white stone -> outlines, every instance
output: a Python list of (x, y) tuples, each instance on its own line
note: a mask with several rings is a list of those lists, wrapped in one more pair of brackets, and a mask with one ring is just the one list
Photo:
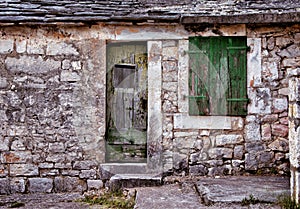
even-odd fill
[(268, 61), (263, 63), (262, 73), (264, 80), (269, 81), (273, 81), (278, 79), (278, 69), (277, 62), (269, 60)]
[(70, 60), (63, 60), (62, 63), (62, 69), (67, 70), (71, 68), (71, 64)]
[(234, 117), (216, 116), (191, 116), (184, 114), (174, 114), (174, 128), (183, 129), (231, 129), (232, 127), (232, 120), (234, 120)]
[(12, 40), (0, 40), (0, 54), (6, 54), (12, 52), (13, 50), (14, 41)]
[(81, 62), (79, 61), (73, 61), (72, 60), (71, 65), (74, 71), (75, 70), (81, 70)]
[(244, 140), (242, 135), (228, 134), (224, 135), (220, 135), (216, 136), (216, 145), (218, 146), (222, 146), (238, 144), (243, 142)]
[(104, 185), (102, 180), (89, 180), (88, 178), (87, 182), (88, 190), (98, 190), (102, 188), (103, 188)]
[(248, 92), (248, 96), (250, 100), (250, 104), (248, 106), (248, 113), (251, 114), (270, 114), (271, 112), (271, 96), (270, 89), (266, 88), (256, 88), (258, 89), (253, 89), (249, 91)]
[(187, 40), (180, 40), (178, 46), (179, 55), (178, 60), (178, 79), (179, 77), (178, 81), (178, 111), (181, 113), (188, 113), (189, 104), (188, 103), (188, 97), (189, 93), (188, 86), (188, 73), (189, 67), (188, 69), (189, 58), (188, 54), (184, 52), (187, 51), (189, 46), (189, 41)]
[(162, 87), (163, 89), (164, 90), (173, 92), (177, 92), (178, 85), (177, 82), (164, 82)]
[(288, 103), (287, 98), (274, 98), (273, 101), (273, 109), (274, 113), (279, 113), (285, 111), (289, 110), (288, 109)]
[(262, 64), (261, 63), (262, 59), (261, 54), (261, 39), (259, 38), (248, 38), (247, 41), (247, 46), (251, 47), (250, 48), (250, 52), (248, 53), (247, 60), (247, 87), (250, 88), (257, 87), (261, 85), (261, 68)]
[(298, 101), (300, 100), (300, 79), (298, 78), (291, 78), (289, 81), (289, 101), (293, 102)]
[(44, 52), (45, 42), (42, 42), (42, 44), (39, 40), (33, 39), (29, 39), (29, 41), (27, 43), (27, 53), (30, 54), (40, 54), (40, 55), (44, 54)]
[(282, 88), (278, 90), (278, 93), (281, 95), (288, 96), (289, 94), (289, 88)]
[(0, 149), (1, 153), (3, 151), (8, 151), (9, 149), (9, 142), (10, 144), (9, 138), (5, 137), (5, 138), (1, 136), (0, 137)]
[(5, 61), (6, 67), (8, 71), (15, 73), (24, 73), (37, 74), (48, 73), (56, 70), (60, 68), (61, 67), (61, 63), (60, 62), (53, 59), (48, 59), (44, 60), (42, 56), (35, 57), (22, 55), (18, 58), (12, 57), (8, 57)]
[(200, 134), (197, 132), (193, 131), (189, 132), (185, 131), (186, 132), (174, 132), (174, 136), (175, 138), (184, 137), (198, 136)]
[(260, 124), (255, 122), (251, 122), (247, 124), (246, 123), (245, 130), (245, 141), (248, 142), (257, 141), (261, 140), (261, 137)]
[(49, 55), (75, 55), (75, 56), (79, 55), (78, 51), (77, 50), (72, 44), (68, 44), (64, 42), (51, 42), (47, 44), (46, 54)]
[(10, 183), (11, 194), (12, 193), (24, 193), (26, 188), (25, 186), (26, 182), (25, 182), (24, 178), (11, 178)]
[(227, 158), (230, 159), (233, 157), (233, 149), (229, 148), (213, 148), (208, 151), (208, 153), (210, 158), (213, 159)]
[(28, 191), (32, 193), (48, 193), (52, 192), (53, 186), (53, 179), (47, 178), (30, 178), (29, 180), (29, 184)]
[(17, 53), (25, 53), (26, 51), (26, 40), (16, 40), (16, 49)]
[[(161, 94), (162, 84), (162, 72), (161, 55), (158, 53), (161, 52), (162, 45), (162, 41), (148, 41), (148, 55), (149, 57), (148, 68), (148, 122), (147, 137), (148, 135), (147, 142), (149, 144), (156, 144), (157, 147), (160, 142), (162, 137), (162, 128), (163, 124), (162, 119), (162, 103), (161, 98), (162, 98)], [(160, 153), (152, 153), (156, 157), (151, 159), (148, 158), (149, 165), (152, 169), (157, 170), (155, 169), (160, 169)], [(155, 149), (157, 150), (160, 148), (156, 147)]]
[(13, 176), (35, 176), (39, 175), (38, 167), (35, 165), (28, 163), (24, 164), (10, 164), (10, 175)]

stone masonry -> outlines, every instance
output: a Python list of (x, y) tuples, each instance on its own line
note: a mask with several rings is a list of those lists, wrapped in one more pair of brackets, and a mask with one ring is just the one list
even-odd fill
[(29, 192), (53, 192), (84, 191), (89, 186), (94, 187), (100, 184), (93, 182), (98, 176), (98, 162), (104, 160), (103, 143), (104, 130), (101, 124), (105, 123), (103, 104), (105, 104), (105, 70), (100, 71), (104, 66), (100, 58), (105, 55), (98, 52), (104, 46), (101, 41), (92, 39), (76, 41), (69, 39), (68, 34), (63, 34), (54, 28), (41, 29), (15, 28), (11, 31), (3, 29), (0, 44), (0, 128), (0, 193)]
[[(100, 24), (95, 26), (40, 26), (36, 27), (24, 26), (9, 26), (0, 28), (0, 194), (32, 192), (53, 192), (84, 191), (103, 187), (105, 181), (101, 177), (99, 169), (101, 163), (105, 163), (106, 95), (106, 40), (131, 41), (136, 40), (148, 42), (148, 63), (149, 77), (148, 139), (148, 166), (167, 174), (199, 176), (236, 175), (248, 172), (257, 174), (268, 173), (289, 174), (289, 133), (297, 139), (297, 129), (289, 130), (289, 123), (294, 127), (298, 127), (297, 98), (290, 97), (291, 105), (288, 100), (289, 88), (294, 89), (298, 94), (299, 58), (300, 29), (297, 24), (285, 26), (255, 26), (242, 24), (230, 26), (210, 27), (197, 31), (189, 31), (178, 25), (167, 26), (163, 25), (158, 32), (153, 25), (143, 26), (113, 26)], [(187, 103), (188, 65), (188, 37), (197, 35), (208, 36), (221, 34), (227, 36), (246, 36), (249, 49), (247, 57), (248, 69), (247, 82), (249, 102), (247, 117), (199, 116), (189, 116)], [(288, 113), (288, 105), (293, 112), (289, 122)], [(298, 169), (296, 160), (291, 164)], [(296, 140), (290, 147), (297, 146)]]

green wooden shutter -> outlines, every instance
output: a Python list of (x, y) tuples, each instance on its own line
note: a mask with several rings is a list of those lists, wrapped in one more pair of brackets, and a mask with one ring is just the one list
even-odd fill
[(191, 37), (189, 44), (190, 69), (189, 72), (189, 115), (246, 115), (247, 111), (246, 77), (246, 39), (243, 37)]
[(230, 74), (230, 81), (227, 92), (228, 110), (228, 115), (247, 115), (247, 105), (248, 101), (247, 96), (246, 80), (247, 76), (246, 63), (246, 39), (243, 37), (229, 37), (228, 40), (228, 48), (227, 46), (228, 54), (228, 66)]
[(190, 39), (189, 46), (190, 65), (189, 76), (189, 115), (205, 115), (210, 112), (209, 107), (208, 82), (209, 74), (209, 59), (208, 55), (209, 47), (209, 38), (203, 38), (199, 39), (198, 37), (193, 37)]

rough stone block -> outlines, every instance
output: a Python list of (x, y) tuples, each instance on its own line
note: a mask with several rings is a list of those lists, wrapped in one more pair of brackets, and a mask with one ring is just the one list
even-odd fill
[(44, 54), (45, 42), (41, 42), (40, 40), (34, 39), (29, 39), (27, 43), (27, 53), (30, 54), (40, 54), (40, 55)]
[(179, 150), (184, 149), (188, 149), (193, 148), (196, 140), (195, 138), (174, 138), (173, 142), (173, 146), (174, 148)]
[(285, 137), (288, 135), (289, 129), (287, 125), (279, 124), (273, 124), (272, 127), (272, 134), (276, 136)]
[(246, 171), (251, 170), (249, 171), (257, 170), (258, 168), (258, 162), (256, 158), (256, 154), (254, 153), (246, 153), (245, 156), (245, 169)]
[(24, 178), (12, 178), (11, 177), (10, 182), (11, 193), (24, 193), (26, 188), (25, 186), (26, 182)]
[(7, 70), (13, 73), (18, 73), (39, 74), (43, 74), (58, 70), (61, 66), (60, 62), (53, 59), (48, 58), (50, 59), (44, 60), (41, 55), (37, 57), (27, 56), (23, 55), (18, 58), (12, 57), (8, 57), (5, 61), (5, 63)]
[(289, 94), (289, 88), (282, 88), (278, 90), (278, 94), (281, 95), (288, 96)]
[(271, 140), (272, 136), (271, 129), (271, 125), (267, 123), (268, 124), (264, 124), (261, 126), (262, 138), (264, 140)]
[(25, 164), (10, 164), (10, 175), (13, 176), (35, 176), (39, 175), (39, 171), (37, 166), (29, 163)]
[(177, 92), (177, 88), (178, 88), (177, 82), (164, 82), (162, 86), (163, 90), (174, 92)]
[(49, 143), (49, 152), (54, 153), (60, 153), (65, 152), (65, 148), (64, 143), (60, 142), (56, 142), (54, 143)]
[(87, 187), (86, 182), (76, 177), (55, 177), (54, 182), (54, 191), (57, 192), (81, 192), (86, 191)]
[(6, 195), (10, 194), (11, 190), (10, 192), (10, 183), (8, 179), (6, 178), (0, 178), (0, 194), (2, 195)]
[(8, 137), (2, 138), (4, 137), (0, 136), (0, 149), (1, 153), (3, 151), (8, 151), (9, 149), (9, 144), (10, 142)]
[(75, 72), (64, 70), (63, 72), (62, 70), (60, 77), (61, 75), (61, 81), (72, 82), (80, 81), (81, 79), (80, 74), (79, 76), (77, 72)]
[(287, 98), (274, 98), (273, 101), (273, 112), (276, 113), (280, 113), (284, 111), (287, 111), (288, 109), (288, 103)]
[(60, 154), (52, 153), (50, 154), (46, 157), (46, 161), (49, 162), (60, 163), (65, 162), (66, 158), (65, 154)]
[(0, 54), (4, 54), (11, 53), (13, 50), (14, 41), (12, 40), (0, 40)]
[(190, 166), (189, 169), (189, 174), (192, 176), (202, 176), (207, 175), (208, 171), (208, 170), (205, 166), (201, 165), (193, 165), (195, 166)]
[(62, 69), (67, 70), (69, 70), (71, 67), (71, 61), (69, 60), (63, 60), (62, 63)]
[(247, 87), (257, 87), (261, 85), (261, 62), (262, 58), (261, 53), (261, 39), (259, 38), (248, 38), (247, 41), (247, 47), (248, 45), (251, 49), (251, 51), (249, 54), (248, 52), (247, 61), (248, 59), (247, 66), (248, 71), (247, 76)]
[(188, 166), (188, 159), (186, 154), (174, 153), (173, 154), (173, 167), (177, 170), (185, 170)]
[(257, 153), (257, 152), (265, 150), (265, 145), (261, 142), (253, 142), (251, 143), (247, 143), (245, 144), (245, 148), (246, 152), (253, 153)]
[(167, 72), (163, 73), (163, 82), (176, 82), (178, 78), (177, 75), (178, 73), (175, 71), (170, 71), (172, 72)]
[(81, 170), (79, 176), (81, 179), (95, 179), (97, 176), (97, 172), (95, 170), (91, 169), (92, 170)]
[(62, 55), (72, 55), (76, 56), (80, 54), (79, 53), (77, 49), (71, 44), (70, 44), (63, 42), (49, 42), (47, 46), (46, 53), (48, 55), (55, 55), (53, 56)]
[(59, 174), (59, 170), (57, 169), (40, 169), (40, 176), (44, 177), (53, 176), (58, 176)]
[(98, 190), (102, 188), (103, 188), (104, 185), (102, 180), (87, 180), (87, 184), (88, 190)]
[(216, 136), (216, 145), (218, 146), (222, 146), (238, 144), (243, 142), (244, 140), (242, 135), (238, 135), (228, 134), (226, 135), (220, 135)]
[(26, 142), (24, 138), (17, 138), (16, 140), (12, 141), (11, 146), (11, 150), (18, 151), (25, 151), (26, 149), (26, 145), (25, 147)]
[(300, 79), (298, 78), (293, 78), (289, 79), (289, 101), (293, 102), (297, 101), (300, 101)]
[(268, 145), (269, 148), (274, 151), (279, 151), (288, 152), (289, 150), (289, 141), (287, 139), (283, 138), (279, 138), (275, 140), (275, 141)]
[(78, 170), (73, 170), (67, 169), (69, 170), (62, 170), (61, 173), (63, 176), (76, 177), (78, 177), (80, 173), (80, 171)]
[[(260, 154), (259, 152), (257, 159), (258, 157), (259, 167), (263, 166), (264, 167), (270, 167), (272, 162), (274, 158), (274, 152), (261, 152)], [(261, 164), (263, 165), (260, 165)]]
[(245, 140), (246, 142), (259, 141), (261, 140), (260, 125), (261, 124), (254, 122), (250, 122), (252, 123), (248, 123), (245, 127)]
[(178, 48), (176, 47), (165, 47), (165, 49), (164, 47), (162, 51), (163, 59), (164, 60), (177, 60), (178, 58)]
[(17, 53), (25, 53), (26, 51), (26, 40), (16, 40), (16, 49)]
[(52, 163), (39, 163), (38, 167), (43, 169), (47, 169), (55, 167), (54, 166), (54, 164)]
[(271, 112), (271, 94), (270, 89), (266, 88), (256, 88), (258, 89), (249, 90), (248, 92), (248, 96), (250, 100), (250, 104), (248, 106), (248, 113), (251, 114), (270, 114)]
[(233, 149), (229, 148), (213, 148), (208, 151), (208, 153), (210, 158), (213, 159), (220, 159), (224, 158), (231, 159), (233, 156)]
[(291, 67), (298, 66), (300, 65), (300, 59), (298, 58), (284, 58), (282, 62), (283, 66), (287, 67)]
[(290, 58), (295, 58), (300, 56), (300, 53), (299, 46), (298, 46), (295, 44), (294, 44), (290, 46), (281, 50), (281, 51), (277, 53), (280, 57), (285, 58), (283, 57)]
[(32, 155), (30, 151), (8, 151), (6, 152), (1, 153), (1, 162), (4, 163), (26, 163), (32, 160)]
[(263, 63), (262, 73), (263, 77), (263, 79), (266, 81), (270, 81), (268, 82), (274, 81), (278, 79), (278, 67), (277, 62), (269, 60), (268, 61)]
[(244, 152), (244, 146), (242, 145), (238, 145), (234, 147), (234, 159), (241, 159), (239, 160), (243, 159), (244, 154), (245, 150)]
[(53, 186), (53, 179), (47, 178), (29, 178), (28, 183), (29, 181), (28, 191), (31, 193), (48, 193), (52, 192)]
[(82, 66), (81, 68), (81, 62), (79, 61), (73, 61), (72, 60), (71, 65), (73, 69), (74, 70), (79, 71), (77, 70), (81, 70)]
[(7, 80), (7, 78), (0, 77), (0, 89), (4, 89), (8, 87), (9, 83)]
[(95, 167), (99, 167), (98, 166), (97, 162), (93, 161), (76, 161), (73, 166), (74, 169), (83, 170), (88, 170)]

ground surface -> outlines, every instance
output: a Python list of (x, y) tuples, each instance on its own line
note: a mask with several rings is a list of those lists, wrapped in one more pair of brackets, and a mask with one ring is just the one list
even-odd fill
[[(253, 205), (242, 206), (240, 202), (244, 199), (252, 195), (261, 201), (266, 201), (275, 202), (278, 195), (289, 193), (289, 178), (277, 177), (271, 177), (244, 176), (240, 177), (214, 178), (202, 178), (195, 180), (185, 180), (170, 184), (165, 185), (158, 187), (153, 187), (135, 188), (137, 192), (135, 209), (155, 209), (159, 208), (170, 209), (178, 208), (193, 209), (212, 208), (221, 209), (246, 209), (250, 208), (257, 209), (264, 209), (271, 208), (278, 209), (281, 207), (273, 203), (260, 203)], [(0, 196), (0, 209), (10, 208), (14, 202), (23, 203), (23, 206), (18, 207), (24, 209), (85, 209), (89, 208), (93, 209), (102, 207), (98, 205), (90, 206), (84, 203), (75, 201), (83, 197), (81, 194), (75, 193), (68, 194), (64, 193), (54, 194), (24, 194), (4, 195)], [(203, 203), (210, 203), (210, 206)]]

